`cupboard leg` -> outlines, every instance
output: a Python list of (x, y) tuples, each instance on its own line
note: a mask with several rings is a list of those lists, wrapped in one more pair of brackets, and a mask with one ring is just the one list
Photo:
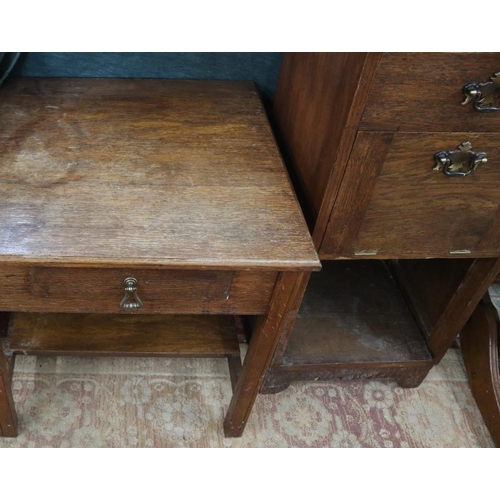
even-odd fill
[(255, 327), (242, 368), (224, 423), (224, 429), (226, 437), (237, 437), (241, 436), (262, 383), (281, 335), (285, 335), (292, 329), (311, 273), (282, 272), (277, 282), (267, 314), (259, 318)]

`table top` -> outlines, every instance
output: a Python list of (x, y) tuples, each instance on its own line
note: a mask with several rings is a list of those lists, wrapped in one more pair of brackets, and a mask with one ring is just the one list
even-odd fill
[(0, 92), (0, 261), (56, 263), (64, 265), (123, 265), (164, 266), (184, 268), (319, 269), (319, 262), (307, 228), (254, 85), (249, 82), (111, 79), (21, 79), (8, 83)]

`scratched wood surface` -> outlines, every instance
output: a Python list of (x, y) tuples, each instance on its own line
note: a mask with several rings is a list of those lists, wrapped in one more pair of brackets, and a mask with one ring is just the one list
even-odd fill
[(21, 79), (8, 84), (0, 93), (0, 261), (57, 262), (100, 265), (118, 264), (135, 266), (161, 264), (173, 267), (307, 269), (319, 267), (314, 248), (264, 112), (253, 84), (245, 82), (191, 82), (143, 80), (55, 79)]

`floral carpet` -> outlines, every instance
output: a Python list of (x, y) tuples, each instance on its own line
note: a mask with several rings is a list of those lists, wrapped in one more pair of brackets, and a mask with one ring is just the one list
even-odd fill
[[(13, 384), (13, 390), (19, 421), (19, 438), (0, 438), (0, 448), (17, 447), (68, 447), (77, 448), (100, 447), (494, 447), (493, 443), (472, 396), (459, 349), (451, 349), (440, 364), (432, 369), (425, 381), (416, 389), (402, 389), (392, 382), (382, 381), (297, 382), (277, 395), (259, 395), (242, 438), (226, 439), (222, 431), (222, 422), (231, 397), (231, 388), (226, 360), (219, 359), (124, 358), (19, 356), (16, 360)], [(500, 309), (500, 284), (489, 290), (494, 301)]]
[(470, 392), (459, 349), (451, 349), (440, 365), (432, 369), (425, 382), (417, 389), (403, 389), (391, 382), (362, 381), (297, 383), (277, 395), (259, 395), (243, 437), (229, 440), (223, 436), (222, 422), (231, 397), (231, 388), (226, 361), (221, 359), (97, 358), (19, 356), (16, 360), (13, 389), (19, 420), (19, 438), (0, 438), (0, 447), (490, 447), (493, 443)]

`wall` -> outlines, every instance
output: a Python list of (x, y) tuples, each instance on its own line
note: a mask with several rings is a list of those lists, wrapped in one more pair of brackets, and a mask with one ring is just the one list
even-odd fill
[(22, 54), (14, 70), (13, 75), (36, 77), (114, 77), (159, 78), (210, 79), (235, 80), (250, 80), (255, 81), (268, 106), (273, 99), (276, 87), (282, 53), (230, 53), (160, 53), (92, 53), (34, 52)]

